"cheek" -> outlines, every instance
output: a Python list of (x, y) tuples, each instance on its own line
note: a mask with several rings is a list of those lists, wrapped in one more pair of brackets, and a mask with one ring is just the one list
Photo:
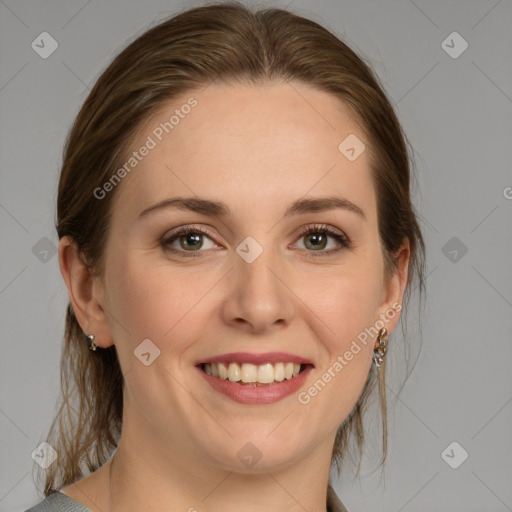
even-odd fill
[(308, 295), (310, 303), (321, 319), (324, 321), (331, 345), (338, 350), (342, 350), (348, 341), (356, 337), (367, 328), (372, 327), (377, 319), (377, 311), (382, 291), (381, 276), (378, 271), (378, 265), (371, 266), (353, 265), (340, 270), (338, 278), (332, 278), (325, 282), (323, 286), (313, 287), (309, 289)]
[(116, 344), (124, 351), (133, 350), (145, 339), (149, 339), (167, 353), (179, 352), (197, 336), (201, 325), (204, 325), (201, 301), (215, 283), (215, 279), (209, 279), (206, 273), (199, 280), (193, 273), (173, 270), (164, 262), (155, 263), (154, 259), (134, 252), (131, 257), (121, 258), (120, 251), (111, 258), (116, 263), (110, 267), (107, 283), (109, 291), (109, 304), (112, 314), (110, 324)]
[[(326, 347), (329, 354), (329, 361), (328, 366), (332, 367), (334, 362), (338, 363), (332, 369), (337, 374), (343, 374), (342, 379), (357, 380), (364, 379), (369, 366), (375, 340), (367, 334), (369, 328), (376, 322), (373, 298), (374, 290), (361, 286), (361, 281), (354, 282), (350, 280), (345, 286), (341, 286), (333, 300), (325, 303), (323, 309), (325, 317), (325, 322), (329, 327), (325, 340)], [(354, 382), (348, 389), (353, 388)]]
[(297, 395), (298, 401), (308, 412), (312, 418), (321, 418), (324, 429), (329, 429), (334, 425), (338, 426), (350, 413), (359, 399), (369, 375), (375, 340), (364, 331), (375, 323), (372, 309), (359, 289), (353, 289), (353, 295), (341, 294), (331, 302), (326, 301), (322, 313), (322, 320), (328, 327), (323, 328), (323, 348), (327, 353), (327, 357), (322, 358), (322, 364), (316, 369), (314, 381)]
[(298, 397), (301, 404), (319, 408), (317, 413), (326, 419), (327, 424), (331, 424), (348, 415), (360, 396), (370, 370), (376, 334), (375, 323), (378, 319), (376, 312), (381, 292), (381, 277), (378, 265), (354, 265), (345, 271), (340, 270), (338, 279), (332, 279), (323, 285), (309, 288), (308, 304), (320, 320), (317, 324), (321, 330), (323, 344), (328, 356), (323, 359), (313, 384)]
[(177, 283), (171, 287), (162, 276), (162, 269), (146, 263), (143, 258), (131, 256), (128, 251), (112, 251), (106, 274), (106, 282), (108, 293), (108, 305), (111, 309), (112, 317), (110, 323), (116, 343), (129, 339), (134, 346), (147, 338), (156, 340), (161, 338), (163, 334), (171, 328), (174, 317), (179, 313), (178, 309), (180, 304), (181, 289)]

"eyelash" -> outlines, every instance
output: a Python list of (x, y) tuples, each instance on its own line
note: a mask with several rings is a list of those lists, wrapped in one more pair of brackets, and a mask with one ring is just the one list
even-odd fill
[[(315, 224), (305, 228), (298, 234), (297, 241), (308, 234), (317, 233), (329, 235), (339, 243), (341, 247), (325, 251), (316, 251), (306, 250), (309, 254), (307, 256), (316, 257), (328, 256), (344, 249), (351, 249), (352, 243), (346, 235), (339, 233), (326, 225), (320, 224)], [(191, 233), (205, 235), (211, 239), (214, 238), (209, 232), (201, 228), (192, 225), (180, 228), (168, 236), (164, 235), (160, 241), (160, 244), (164, 250), (187, 257), (200, 257), (202, 252), (207, 251), (191, 251), (177, 250), (169, 247), (170, 244), (180, 237)]]

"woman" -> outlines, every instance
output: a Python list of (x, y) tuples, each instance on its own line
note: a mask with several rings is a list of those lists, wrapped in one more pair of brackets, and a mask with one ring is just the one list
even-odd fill
[(423, 239), (410, 201), (408, 156), (401, 128), (390, 104), (370, 69), (342, 42), (318, 24), (277, 8), (255, 12), (234, 3), (193, 8), (155, 26), (129, 45), (102, 74), (79, 113), (68, 138), (59, 185), (57, 224), (60, 268), (70, 296), (62, 364), (63, 401), (47, 440), (60, 456), (45, 472), (44, 500), (29, 511), (63, 510), (104, 512), (146, 510), (253, 511), (346, 510), (328, 481), (332, 463), (339, 469), (354, 436), (360, 456), (363, 444), (363, 413), (373, 390), (378, 389), (383, 423), (383, 461), (386, 451), (385, 355), (413, 279), (423, 286)]

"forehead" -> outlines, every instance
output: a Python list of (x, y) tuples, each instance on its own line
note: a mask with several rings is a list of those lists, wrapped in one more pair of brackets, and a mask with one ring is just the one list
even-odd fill
[[(139, 129), (124, 163), (137, 151), (137, 162), (124, 179), (116, 194), (123, 197), (119, 207), (132, 209), (122, 213), (128, 216), (168, 197), (179, 195), (199, 196), (230, 203), (234, 208), (247, 209), (262, 201), (290, 202), (306, 195), (340, 194), (361, 205), (371, 218), (374, 196), (369, 167), (369, 145), (357, 118), (350, 108), (334, 96), (297, 82), (267, 85), (211, 85), (169, 101), (146, 121)], [(362, 153), (355, 159), (347, 157), (347, 145)]]

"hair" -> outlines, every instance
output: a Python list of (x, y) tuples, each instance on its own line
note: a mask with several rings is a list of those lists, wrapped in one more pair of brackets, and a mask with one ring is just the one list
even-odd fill
[[(56, 227), (59, 238), (70, 236), (76, 244), (83, 262), (94, 275), (101, 276), (104, 269), (104, 251), (108, 236), (115, 189), (98, 201), (93, 191), (108, 181), (122, 162), (138, 129), (156, 112), (171, 100), (211, 84), (231, 85), (244, 84), (260, 85), (296, 81), (328, 93), (350, 107), (361, 124), (369, 146), (371, 174), (377, 197), (378, 226), (387, 279), (397, 268), (397, 254), (405, 239), (409, 240), (410, 254), (404, 304), (408, 302), (412, 280), (417, 279), (421, 295), (424, 287), (424, 242), (410, 198), (410, 167), (406, 139), (389, 100), (369, 66), (335, 35), (317, 23), (282, 9), (271, 8), (254, 11), (236, 2), (207, 5), (186, 10), (154, 26), (135, 39), (112, 61), (98, 79), (79, 112), (67, 137), (58, 188)], [(70, 304), (67, 309), (64, 340), (61, 357), (61, 393), (56, 414), (46, 439), (57, 451), (59, 458), (44, 471), (44, 495), (49, 495), (84, 476), (84, 464), (91, 473), (102, 466), (116, 449), (121, 435), (123, 407), (123, 379), (115, 345), (91, 353)], [(378, 373), (373, 366), (357, 403), (338, 429), (333, 447), (331, 465), (336, 464), (338, 474), (351, 445), (350, 438), (355, 437), (360, 464), (365, 437), (363, 419), (371, 394), (377, 384), (382, 422), (382, 466), (387, 455), (387, 411), (384, 361)]]

